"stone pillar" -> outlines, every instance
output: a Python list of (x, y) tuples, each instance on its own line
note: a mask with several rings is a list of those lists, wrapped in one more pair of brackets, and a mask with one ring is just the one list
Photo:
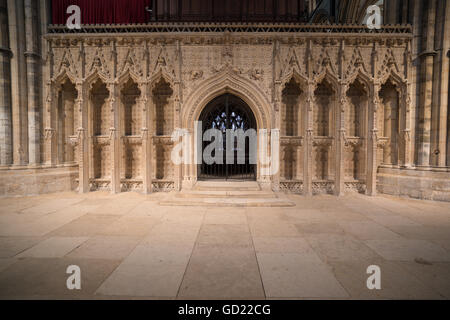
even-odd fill
[(450, 1), (441, 1), (437, 11), (440, 17), (436, 25), (436, 29), (440, 30), (438, 39), (436, 34), (437, 57), (435, 73), (436, 76), (434, 81), (437, 85), (436, 95), (437, 95), (435, 104), (439, 107), (437, 111), (438, 116), (436, 120), (437, 132), (437, 145), (434, 149), (438, 150), (435, 161), (435, 165), (442, 167), (446, 166), (448, 154), (450, 151), (447, 147), (448, 115), (448, 109), (449, 95), (448, 97), (449, 85), (450, 59)]
[(90, 154), (89, 150), (88, 127), (88, 105), (86, 99), (86, 92), (87, 88), (83, 82), (79, 82), (76, 84), (77, 94), (76, 104), (74, 112), (78, 112), (78, 127), (77, 131), (78, 139), (78, 147), (79, 185), (79, 193), (86, 193), (90, 191), (89, 170), (89, 164)]
[(27, 72), (28, 106), (28, 139), (29, 161), (29, 165), (35, 165), (41, 162), (40, 147), (40, 125), (40, 105), (39, 72), (40, 64), (39, 45), (38, 18), (37, 1), (33, 0), (24, 0), (25, 18), (26, 51), (25, 52)]
[(13, 164), (17, 166), (25, 165), (28, 161), (28, 127), (27, 104), (27, 93), (25, 53), (25, 33), (23, 20), (24, 14), (24, 5), (23, 0), (8, 0), (7, 4), (8, 14), (9, 33), (10, 47), (12, 52), (12, 56), (10, 61), (11, 67), (11, 88), (12, 108), (13, 154)]
[[(270, 164), (271, 170), (270, 174), (272, 175), (272, 190), (279, 191), (280, 183), (280, 171), (281, 163), (282, 157), (281, 159), (280, 136), (280, 128), (279, 130), (280, 124), (278, 120), (277, 128), (273, 128), (270, 132), (270, 157), (271, 161)], [(279, 110), (278, 112), (278, 119), (279, 117)]]
[(0, 0), (0, 66), (2, 66), (0, 69), (0, 166), (10, 165), (12, 162), (12, 136), (11, 105), (11, 76), (10, 61), (12, 53), (9, 48), (9, 42), (7, 2), (6, 0)]
[(336, 196), (342, 195), (345, 191), (345, 187), (344, 183), (345, 177), (344, 168), (345, 162), (344, 158), (345, 146), (345, 139), (346, 135), (345, 126), (345, 112), (347, 108), (348, 103), (346, 93), (347, 93), (348, 85), (342, 84), (339, 90), (340, 97), (339, 101), (339, 105), (335, 107), (336, 123), (335, 121), (336, 131), (336, 146), (335, 187), (334, 192)]
[[(180, 99), (181, 91), (181, 81), (177, 80), (174, 84), (175, 89), (174, 108), (174, 126), (175, 130), (180, 130), (180, 117), (181, 103)], [(181, 190), (182, 170), (182, 164), (173, 164), (174, 166), (174, 171), (175, 175), (174, 180), (174, 188), (177, 192)]]
[(377, 112), (380, 104), (379, 97), (379, 93), (380, 87), (377, 83), (371, 87), (371, 98), (369, 102), (369, 106), (368, 111), (369, 115), (368, 124), (368, 133), (369, 141), (368, 139), (367, 159), (366, 182), (366, 194), (371, 196), (375, 196), (377, 192), (376, 188), (377, 172), (378, 165), (377, 164), (378, 137), (377, 120)]
[(419, 110), (419, 132), (418, 161), (418, 165), (425, 166), (430, 166), (430, 159), (431, 119), (432, 105), (433, 75), (433, 68), (435, 52), (434, 47), (435, 8), (436, 6), (436, 0), (431, 0), (426, 2), (426, 9), (424, 12), (424, 17), (422, 20), (422, 28), (423, 32), (422, 37), (422, 51), (419, 55), (420, 61), (420, 87)]
[(294, 179), (297, 180), (302, 180), (301, 165), (302, 160), (303, 162), (302, 155), (302, 145), (304, 145), (304, 141), (300, 141), (300, 144), (296, 146), (295, 150), (296, 152), (296, 157), (295, 155), (296, 161), (296, 165)]
[[(278, 146), (272, 146), (273, 141), (272, 140), (272, 133), (269, 138), (270, 142), (271, 149), (270, 150), (271, 166), (273, 169), (274, 162), (276, 156), (278, 163), (278, 170), (273, 173), (271, 171), (272, 190), (279, 191), (280, 181), (280, 170), (282, 159), (280, 144), (279, 146), (280, 141), (278, 138)], [(274, 115), (275, 119), (274, 128), (271, 130), (280, 137), (281, 119), (280, 105), (281, 99), (281, 84), (279, 81), (275, 81), (275, 87), (276, 97), (274, 103)], [(277, 155), (272, 152), (276, 147), (278, 151)]]
[(440, 148), (442, 148), (446, 145), (446, 156), (439, 159), (439, 166), (450, 166), (450, 121), (449, 117), (450, 115), (448, 111), (449, 105), (449, 95), (450, 85), (449, 81), (450, 65), (450, 2), (446, 0), (445, 19), (444, 23), (443, 44), (442, 51), (443, 55), (441, 79), (441, 106), (442, 114), (440, 119), (442, 126), (446, 125), (446, 130), (441, 129), (440, 135), (441, 143)]
[(391, 24), (393, 25), (399, 23), (398, 19), (397, 21), (397, 16), (400, 8), (399, 3), (398, 5), (399, 0), (385, 0), (384, 3), (384, 19), (383, 24)]
[(148, 194), (152, 193), (152, 136), (153, 136), (151, 112), (150, 108), (151, 102), (151, 98), (149, 99), (148, 87), (148, 83), (144, 82), (139, 84), (139, 87), (141, 94), (139, 101), (139, 106), (142, 111), (143, 126), (142, 131), (142, 152), (143, 156), (142, 160), (143, 162), (142, 166), (143, 178), (143, 193)]
[(307, 108), (306, 106), (304, 121), (305, 125), (304, 157), (303, 158), (304, 163), (303, 168), (303, 193), (306, 195), (312, 195), (312, 186), (313, 164), (312, 160), (313, 148), (313, 110), (315, 106), (315, 102), (314, 91), (316, 86), (314, 82), (310, 81), (308, 84), (308, 95), (306, 101)]
[(118, 90), (116, 82), (109, 82), (107, 85), (109, 92), (108, 104), (109, 104), (111, 111), (110, 143), (110, 154), (111, 176), (111, 193), (115, 194), (121, 192), (120, 170), (120, 156), (121, 152), (120, 137), (121, 136), (120, 129), (120, 113), (118, 101)]
[(44, 161), (46, 165), (51, 166), (56, 165), (57, 153), (57, 144), (55, 130), (55, 113), (56, 105), (58, 102), (58, 97), (56, 89), (53, 83), (50, 79), (47, 83), (47, 96), (45, 104), (45, 111), (44, 115), (46, 124), (44, 131), (44, 142), (45, 154)]
[(404, 87), (402, 94), (402, 99), (401, 103), (403, 106), (403, 126), (403, 160), (402, 167), (411, 167), (411, 88), (410, 90), (411, 85), (408, 81)]
[[(43, 56), (40, 68), (41, 72), (41, 82), (38, 84), (41, 90), (40, 99), (40, 105), (43, 106), (40, 111), (40, 129), (45, 137), (45, 128), (47, 125), (46, 113), (47, 99), (47, 94), (46, 90), (50, 88), (45, 85), (47, 79), (52, 79), (53, 75), (53, 59), (52, 42), (40, 36), (40, 51)], [(49, 18), (51, 16), (50, 7), (50, 0), (39, 0), (39, 9), (40, 19), (38, 19), (40, 23), (40, 31), (41, 35), (47, 33), (47, 26), (50, 21)], [(41, 136), (41, 160), (45, 165), (47, 161), (46, 146), (46, 142)]]

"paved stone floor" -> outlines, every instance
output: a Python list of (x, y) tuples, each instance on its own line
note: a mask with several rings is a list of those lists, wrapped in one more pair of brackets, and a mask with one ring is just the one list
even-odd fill
[[(369, 197), (353, 195), (343, 197), (325, 196), (304, 197), (300, 196), (288, 196), (297, 206), (288, 208), (164, 207), (158, 205), (163, 193), (146, 196), (134, 193), (112, 194), (96, 192), (85, 195), (67, 193), (29, 197), (0, 199), (0, 298), (68, 298), (107, 299), (111, 298), (214, 299), (238, 298), (249, 299), (306, 298), (361, 299), (446, 299), (450, 298), (450, 204), (388, 197)], [(366, 270), (369, 265), (378, 265), (381, 269), (381, 290), (368, 290), (366, 286), (367, 275)], [(68, 265), (78, 265), (81, 270), (81, 290), (70, 291), (66, 287)]]

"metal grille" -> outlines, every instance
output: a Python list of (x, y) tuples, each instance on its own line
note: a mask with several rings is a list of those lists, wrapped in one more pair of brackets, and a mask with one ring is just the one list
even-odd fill
[[(198, 170), (199, 174), (198, 178), (201, 180), (218, 179), (231, 180), (256, 180), (256, 165), (252, 163), (249, 155), (250, 145), (250, 140), (246, 137), (245, 150), (245, 157), (244, 164), (238, 164), (238, 147), (237, 138), (232, 144), (234, 149), (227, 152), (233, 152), (233, 159), (232, 163), (226, 161), (227, 150), (226, 131), (227, 129), (235, 131), (239, 129), (246, 131), (249, 129), (256, 129), (256, 121), (252, 112), (245, 102), (241, 99), (231, 94), (225, 94), (216, 98), (208, 104), (202, 112), (199, 120), (202, 121), (202, 134), (209, 129), (217, 129), (222, 132), (223, 160), (222, 164), (216, 163), (212, 164), (208, 164), (203, 161)], [(209, 144), (213, 141), (203, 141), (202, 152)], [(212, 155), (214, 158), (215, 154), (213, 151)]]

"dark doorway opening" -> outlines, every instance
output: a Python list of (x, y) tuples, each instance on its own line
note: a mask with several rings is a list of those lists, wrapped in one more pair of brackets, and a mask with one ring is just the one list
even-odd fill
[[(255, 163), (256, 155), (252, 158), (250, 154), (251, 147), (250, 144), (256, 144), (256, 134), (254, 140), (246, 136), (244, 146), (238, 144), (237, 138), (233, 137), (233, 142), (227, 144), (227, 136), (226, 131), (229, 130), (235, 132), (240, 129), (246, 132), (251, 129), (256, 130), (256, 120), (250, 108), (243, 100), (236, 96), (228, 93), (220, 96), (211, 101), (204, 109), (201, 114), (199, 120), (202, 121), (202, 137), (207, 129), (216, 129), (220, 131), (222, 135), (222, 140), (220, 144), (222, 147), (222, 163), (207, 164), (202, 157), (202, 164), (198, 164), (198, 180), (212, 180), (216, 179), (225, 180), (256, 180), (256, 165)], [(205, 148), (213, 142), (215, 138), (210, 141), (202, 141), (202, 155), (204, 154)], [(228, 153), (233, 155), (232, 161), (226, 159)], [(227, 145), (229, 149), (231, 145), (231, 150), (227, 150)], [(257, 145), (253, 145), (254, 151)], [(213, 150), (212, 156), (216, 155)]]

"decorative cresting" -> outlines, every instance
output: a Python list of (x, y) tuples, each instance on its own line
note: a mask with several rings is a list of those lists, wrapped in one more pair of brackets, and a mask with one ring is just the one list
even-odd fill
[[(411, 162), (411, 110), (414, 106), (411, 101), (411, 83), (407, 80), (411, 75), (411, 36), (409, 27), (393, 26), (374, 32), (356, 26), (274, 25), (149, 24), (142, 26), (90, 26), (83, 29), (87, 34), (65, 33), (66, 28), (51, 27), (44, 59), (46, 71), (44, 122), (44, 148), (46, 165), (59, 165), (58, 152), (61, 122), (57, 116), (61, 88), (65, 82), (74, 85), (74, 134), (68, 138), (76, 151), (75, 159), (79, 168), (79, 192), (86, 192), (95, 187), (92, 183), (96, 157), (106, 164), (108, 176), (98, 181), (98, 187), (105, 187), (116, 192), (135, 189), (147, 192), (180, 188), (182, 181), (196, 181), (196, 165), (171, 164), (170, 155), (174, 143), (168, 131), (178, 131), (183, 140), (193, 144), (194, 122), (208, 103), (221, 94), (230, 93), (240, 97), (254, 113), (258, 128), (280, 130), (280, 160), (284, 159), (283, 176), (278, 173), (270, 177), (257, 176), (258, 180), (270, 181), (272, 187), (308, 194), (323, 192), (341, 193), (351, 189), (375, 195), (377, 166), (408, 166)], [(95, 82), (103, 83), (108, 91), (105, 118), (108, 122), (106, 135), (92, 136), (91, 89)], [(127, 136), (120, 123), (120, 115), (124, 110), (121, 92), (128, 80), (139, 88), (139, 97), (133, 101), (131, 120), (139, 116), (141, 129), (138, 135)], [(398, 101), (398, 138), (394, 147), (392, 137), (383, 135), (384, 109), (389, 110), (387, 95), (379, 95), (385, 87), (394, 88)], [(282, 115), (286, 113), (283, 92), (291, 80), (298, 88), (298, 98), (289, 111), (294, 115), (295, 129), (285, 136), (282, 129)], [(349, 120), (356, 111), (363, 117), (356, 135), (349, 132)], [(318, 110), (329, 110), (329, 119), (319, 118), (329, 127), (319, 133), (315, 117)], [(383, 163), (382, 151), (389, 147), (398, 155), (397, 163)], [(364, 99), (364, 106), (355, 105), (351, 92), (356, 86)], [(126, 154), (135, 172), (131, 178), (122, 159)], [(97, 143), (102, 147), (94, 156), (92, 146)], [(149, 34), (136, 33), (140, 30), (154, 30)], [(362, 167), (351, 166), (357, 161), (365, 163)], [(159, 133), (160, 120), (165, 130)], [(100, 35), (93, 33), (99, 31), (110, 33)], [(249, 35), (248, 30), (260, 31)], [(178, 30), (182, 35), (168, 32)], [(352, 171), (356, 172), (352, 177), (347, 174)]]

